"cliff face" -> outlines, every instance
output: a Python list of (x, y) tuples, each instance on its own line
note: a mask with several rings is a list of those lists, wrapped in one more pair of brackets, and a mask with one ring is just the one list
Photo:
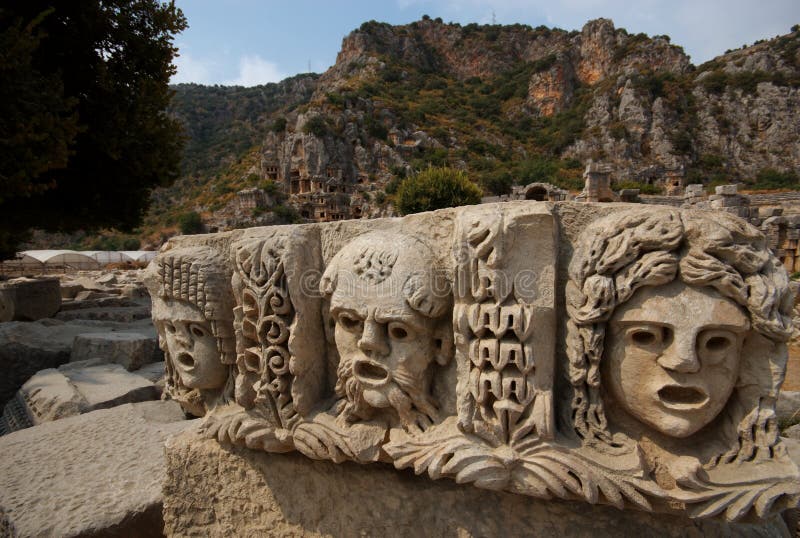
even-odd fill
[(391, 187), (408, 173), (431, 164), (463, 168), (489, 193), (504, 192), (513, 182), (544, 181), (575, 189), (583, 166), (591, 159), (609, 166), (613, 180), (665, 187), (674, 183), (751, 180), (767, 168), (789, 173), (800, 169), (800, 36), (796, 32), (725, 54), (697, 68), (666, 36), (631, 35), (605, 18), (588, 22), (579, 33), (541, 27), (460, 25), (425, 19), (402, 27), (371, 21), (345, 37), (335, 65), (316, 80), (297, 80), (303, 99), (287, 99), (282, 107), (271, 110), (261, 129), (260, 164), (250, 172), (278, 183), (304, 218), (320, 220), (391, 214)]

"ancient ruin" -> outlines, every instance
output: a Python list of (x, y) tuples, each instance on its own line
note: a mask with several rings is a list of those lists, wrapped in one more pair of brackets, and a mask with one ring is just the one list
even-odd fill
[(191, 414), (204, 417), (202, 435), (225, 445), (265, 452), (297, 452), (316, 460), (388, 463), (434, 479), (449, 478), (460, 484), (547, 499), (556, 498), (644, 511), (735, 522), (764, 522), (800, 502), (799, 473), (778, 436), (774, 405), (785, 373), (793, 298), (786, 272), (759, 230), (730, 213), (653, 206), (512, 202), (444, 210), (397, 219), (261, 228), (172, 239), (151, 267), (148, 284), (154, 296), (154, 317), (167, 358), (167, 392)]

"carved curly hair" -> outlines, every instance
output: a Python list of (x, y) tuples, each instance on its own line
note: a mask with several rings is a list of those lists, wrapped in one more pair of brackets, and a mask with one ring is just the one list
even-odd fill
[[(777, 344), (790, 339), (793, 298), (786, 273), (779, 260), (767, 249), (764, 236), (755, 228), (744, 221), (726, 213), (652, 208), (622, 212), (600, 219), (586, 229), (569, 267), (569, 279), (566, 292), (568, 316), (567, 349), (570, 382), (574, 389), (572, 411), (575, 431), (585, 442), (612, 445), (600, 391), (600, 363), (602, 359), (606, 324), (617, 306), (627, 301), (640, 287), (664, 285), (677, 278), (689, 285), (711, 287), (746, 310), (754, 330)], [(768, 449), (777, 442), (774, 402), (782, 375), (776, 375), (769, 381), (769, 390), (760, 389), (753, 395), (739, 395), (735, 420), (739, 436), (739, 448), (726, 455), (727, 459), (751, 458), (758, 448)], [(786, 354), (785, 349), (767, 358), (771, 363), (769, 370), (785, 371)], [(744, 360), (757, 360), (762, 357), (749, 357)]]

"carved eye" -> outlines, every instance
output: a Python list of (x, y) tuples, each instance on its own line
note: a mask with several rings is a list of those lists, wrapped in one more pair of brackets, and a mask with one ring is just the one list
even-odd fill
[(362, 325), (363, 323), (361, 319), (357, 318), (350, 314), (346, 313), (340, 313), (338, 317), (338, 323), (344, 328), (349, 331), (355, 332), (361, 330)]
[(704, 331), (699, 335), (697, 344), (701, 361), (705, 364), (716, 364), (720, 362), (736, 349), (737, 340), (736, 335), (730, 331), (718, 329)]
[(190, 324), (190, 330), (191, 334), (196, 337), (201, 338), (208, 335), (208, 331), (202, 326), (197, 324)]
[(391, 338), (395, 340), (405, 340), (409, 338), (410, 334), (410, 329), (406, 325), (399, 322), (391, 322), (388, 326), (388, 332)]
[(628, 328), (627, 336), (630, 342), (637, 346), (644, 347), (648, 347), (662, 344), (668, 337), (668, 329), (655, 325), (640, 325)]
[(632, 341), (638, 345), (644, 346), (654, 344), (659, 338), (653, 330), (636, 329), (631, 333), (630, 337)]
[(171, 333), (175, 333), (176, 330), (174, 326), (171, 322), (164, 322), (164, 327), (167, 332)]

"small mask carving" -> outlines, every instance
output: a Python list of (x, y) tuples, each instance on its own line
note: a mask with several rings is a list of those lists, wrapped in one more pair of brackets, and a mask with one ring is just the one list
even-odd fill
[(229, 400), (232, 382), (231, 366), (235, 361), (235, 343), (233, 331), (232, 295), (229, 270), (218, 252), (207, 247), (195, 247), (168, 251), (161, 254), (152, 262), (145, 280), (153, 302), (153, 318), (159, 337), (159, 342), (165, 353), (166, 395), (178, 401), (187, 413), (202, 417), (210, 407)]
[(171, 358), (172, 366), (182, 385), (190, 389), (213, 389), (225, 385), (229, 368), (221, 362), (216, 340), (211, 329), (211, 325), (196, 306), (182, 301), (155, 299), (161, 303), (154, 310), (161, 314), (168, 313), (170, 317), (162, 319), (156, 318), (155, 323), (161, 327), (159, 333), (163, 334), (167, 352)]

